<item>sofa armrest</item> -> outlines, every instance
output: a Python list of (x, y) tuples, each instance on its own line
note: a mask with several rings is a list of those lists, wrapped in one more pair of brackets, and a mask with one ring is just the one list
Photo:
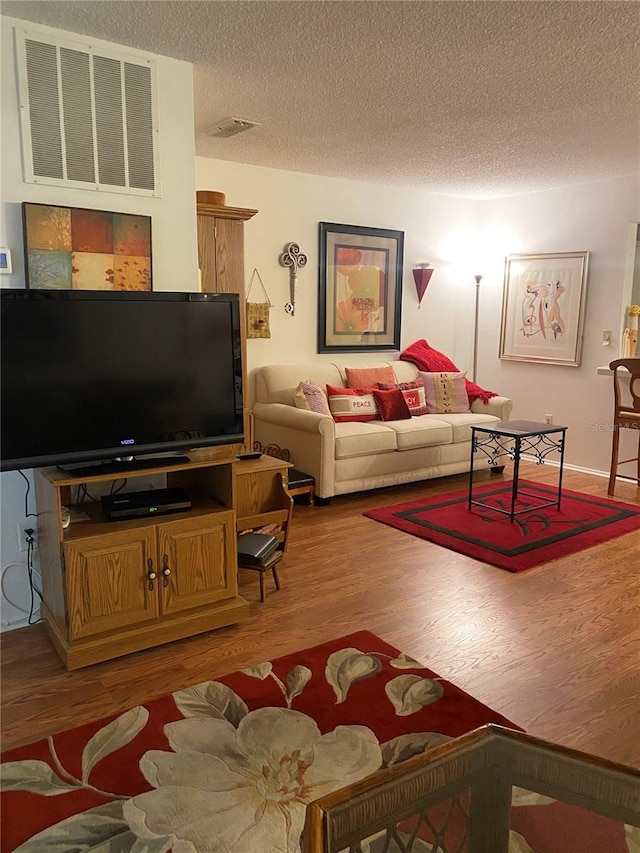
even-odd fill
[(507, 397), (497, 396), (489, 399), (488, 403), (485, 404), (482, 400), (477, 399), (471, 404), (470, 408), (472, 412), (493, 415), (499, 418), (500, 421), (509, 421), (513, 406), (513, 401)]
[(334, 431), (334, 422), (332, 417), (307, 410), (280, 403), (263, 403), (255, 402), (253, 409), (254, 417), (265, 422), (288, 427), (309, 432), (317, 432), (329, 430)]
[(321, 498), (333, 496), (335, 488), (335, 423), (332, 417), (280, 403), (262, 403), (256, 402), (253, 408), (255, 436), (263, 445), (274, 444), (289, 451), (291, 460), (296, 468), (314, 477), (316, 495)]

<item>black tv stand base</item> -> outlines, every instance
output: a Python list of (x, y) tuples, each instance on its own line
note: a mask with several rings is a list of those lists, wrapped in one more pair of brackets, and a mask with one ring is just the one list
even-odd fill
[(162, 456), (138, 458), (134, 457), (129, 460), (105, 460), (104, 462), (73, 465), (57, 465), (58, 470), (76, 478), (105, 474), (122, 474), (126, 476), (131, 474), (135, 471), (171, 465), (180, 465), (190, 462), (190, 457), (183, 455), (171, 455), (169, 456)]

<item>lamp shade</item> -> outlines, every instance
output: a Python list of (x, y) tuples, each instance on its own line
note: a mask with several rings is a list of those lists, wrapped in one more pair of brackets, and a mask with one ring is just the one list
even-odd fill
[(430, 268), (429, 264), (421, 264), (413, 269), (413, 275), (417, 291), (419, 308), (433, 272), (433, 268)]

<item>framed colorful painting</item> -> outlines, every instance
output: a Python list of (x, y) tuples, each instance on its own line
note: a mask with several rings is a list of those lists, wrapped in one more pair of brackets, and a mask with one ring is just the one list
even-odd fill
[(582, 346), (589, 251), (565, 253), (511, 255), (506, 257), (499, 357), (506, 360), (528, 361), (569, 366), (579, 366)]
[(400, 348), (402, 277), (404, 232), (400, 231), (331, 223), (319, 222), (319, 255), (318, 352), (360, 352), (382, 350), (396, 350)]
[(123, 290), (151, 291), (152, 284), (151, 217), (97, 210), (48, 205), (24, 202), (22, 206), (25, 255), (26, 287), (34, 289)]

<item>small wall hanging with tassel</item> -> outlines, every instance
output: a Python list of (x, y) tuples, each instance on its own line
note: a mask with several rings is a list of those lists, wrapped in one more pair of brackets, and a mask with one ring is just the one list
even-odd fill
[[(267, 292), (258, 270), (254, 267), (247, 294), (247, 302), (246, 306), (247, 318), (247, 338), (271, 338), (269, 322), (269, 311), (272, 306)], [(266, 298), (266, 302), (250, 302), (249, 297), (255, 278), (257, 278)]]

